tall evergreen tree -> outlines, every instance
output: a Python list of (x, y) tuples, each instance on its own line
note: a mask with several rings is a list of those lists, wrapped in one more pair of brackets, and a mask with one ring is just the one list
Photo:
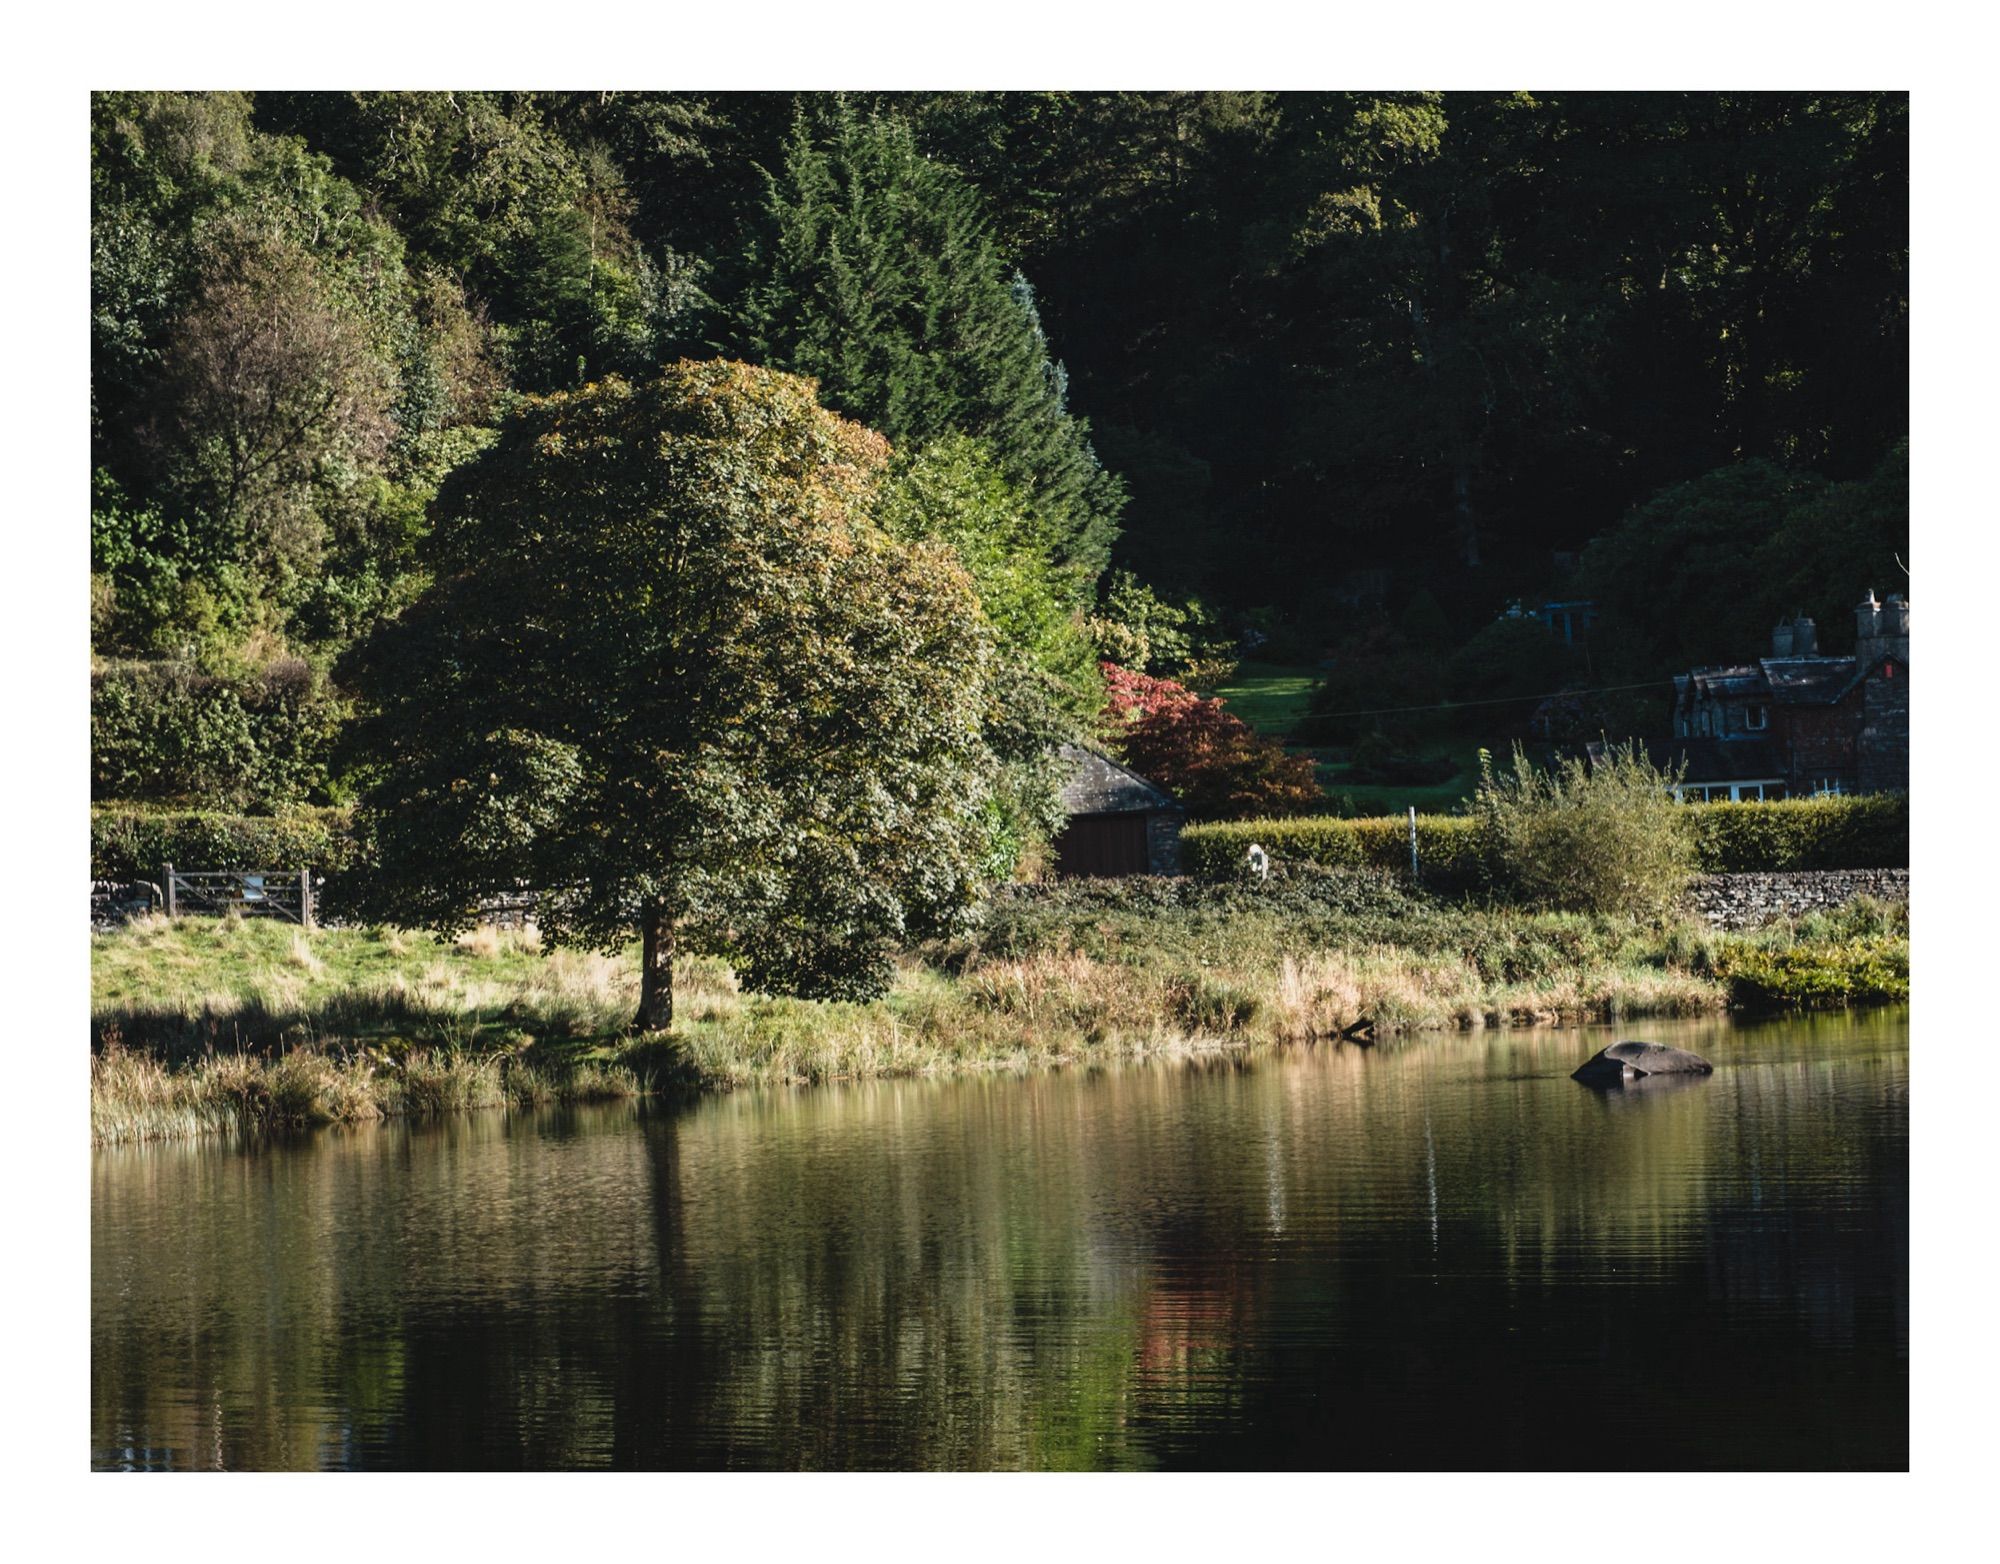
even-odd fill
[(1067, 412), (1065, 371), (1051, 359), (1030, 288), (995, 242), (977, 191), (957, 173), (920, 153), (906, 124), (834, 100), (799, 107), (779, 172), (768, 179), (764, 230), (751, 251), (736, 316), (737, 345), (748, 357), (818, 378), (828, 404), (883, 431), (899, 444), (920, 444), (953, 431), (987, 440), (1008, 476), (1060, 534), (1054, 558), (1080, 596), (1106, 565), (1123, 501), (1122, 485), (1096, 461), (1085, 422)]

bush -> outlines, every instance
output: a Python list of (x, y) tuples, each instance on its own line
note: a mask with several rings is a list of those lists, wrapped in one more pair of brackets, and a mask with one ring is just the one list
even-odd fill
[(1194, 818), (1230, 818), (1313, 807), (1321, 797), (1311, 759), (1288, 753), (1281, 745), (1251, 728), (1214, 698), (1200, 696), (1174, 681), (1152, 678), (1105, 662), (1106, 724), (1117, 733), (1124, 759), (1139, 772), (1169, 790)]
[(1417, 752), (1395, 737), (1378, 730), (1364, 736), (1353, 748), (1349, 779), (1358, 784), (1397, 786), (1430, 786), (1448, 781), (1458, 773), (1459, 763), (1450, 757)]
[(91, 878), (118, 881), (155, 879), (166, 862), (190, 869), (268, 868), (283, 869), (298, 867), (337, 870), (353, 866), (357, 853), (346, 810), (297, 808), (269, 816), (252, 817), (215, 812), (112, 807), (93, 809), (91, 820)]
[(1671, 788), (1673, 778), (1658, 771), (1636, 748), (1614, 746), (1593, 764), (1572, 756), (1545, 770), (1532, 764), (1517, 746), (1510, 770), (1498, 773), (1482, 752), (1480, 787), (1473, 806), (1479, 847), (1499, 887), (1526, 904), (1570, 911), (1643, 916), (1660, 915), (1681, 898), (1693, 871), (1694, 846)]
[(221, 679), (180, 661), (115, 663), (93, 675), (91, 709), (93, 798), (134, 799), (254, 808), (302, 801), (327, 786), (329, 754), (340, 714), (336, 700), (305, 662), (282, 658), (243, 678)]
[(1875, 1003), (1902, 1003), (1909, 999), (1908, 937), (1883, 935), (1783, 947), (1738, 944), (1726, 950), (1717, 963), (1719, 974), (1728, 980), (1735, 1003), (1754, 1008), (1811, 1009)]

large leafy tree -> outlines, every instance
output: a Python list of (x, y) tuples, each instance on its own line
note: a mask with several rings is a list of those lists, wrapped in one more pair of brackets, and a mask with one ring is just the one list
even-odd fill
[(980, 733), (991, 644), (970, 580), (941, 545), (896, 541), (870, 517), (888, 450), (881, 437), (822, 409), (806, 381), (741, 364), (680, 362), (642, 386), (615, 380), (524, 404), (493, 446), (441, 490), (429, 549), (436, 582), (404, 616), (361, 648), (348, 671), (369, 709), (356, 733), (358, 756), (373, 769), (363, 808), (381, 866), (366, 895), (377, 913), (444, 931), (465, 926), (480, 896), (523, 885), (533, 891), (548, 942), (615, 949), (636, 925), (642, 935), (642, 1027), (669, 1024), (675, 951), (719, 953), (754, 987), (829, 998), (880, 992), (898, 943), (948, 931), (970, 914), (986, 859), (992, 756)]
[(912, 446), (955, 431), (988, 441), (1008, 477), (1059, 530), (1055, 559), (1078, 583), (1092, 582), (1107, 563), (1123, 500), (1122, 486), (1097, 462), (1085, 423), (1066, 410), (1066, 373), (1051, 358), (1030, 288), (994, 241), (977, 189), (951, 168), (920, 153), (908, 124), (837, 100), (801, 105), (778, 172), (768, 182), (764, 228), (747, 259), (735, 330), (747, 355), (818, 379), (829, 403)]

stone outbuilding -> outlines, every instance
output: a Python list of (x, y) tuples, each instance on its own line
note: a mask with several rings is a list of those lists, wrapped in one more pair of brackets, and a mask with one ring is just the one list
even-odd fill
[(1066, 744), (1061, 754), (1075, 769), (1060, 795), (1068, 818), (1055, 843), (1057, 873), (1067, 876), (1177, 875), (1181, 872), (1180, 835), (1186, 812), (1166, 790), (1100, 752)]

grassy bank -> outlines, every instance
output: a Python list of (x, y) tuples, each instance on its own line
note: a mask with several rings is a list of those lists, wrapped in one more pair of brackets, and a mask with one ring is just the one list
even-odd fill
[(1851, 1003), (1907, 997), (1907, 930), (1900, 910), (1873, 906), (1732, 937), (1684, 923), (1655, 929), (1619, 920), (1456, 907), (1412, 896), (1384, 878), (1363, 874), (1316, 874), (1260, 886), (1216, 886), (1187, 881), (1086, 882), (1000, 894), (977, 937), (908, 957), (886, 997), (868, 1004), (821, 1004), (742, 993), (721, 962), (684, 959), (676, 971), (678, 1018), (672, 1034), (636, 1038), (626, 1030), (638, 998), (635, 954), (542, 953), (533, 933), (484, 929), (450, 944), (393, 928), (303, 931), (271, 921), (149, 919), (93, 938), (93, 1139), (106, 1142), (744, 1085), (1030, 1067), (1335, 1038), (1364, 1020), (1384, 1029), (1465, 1028), (1693, 1014), (1748, 1000), (1765, 1005)]

